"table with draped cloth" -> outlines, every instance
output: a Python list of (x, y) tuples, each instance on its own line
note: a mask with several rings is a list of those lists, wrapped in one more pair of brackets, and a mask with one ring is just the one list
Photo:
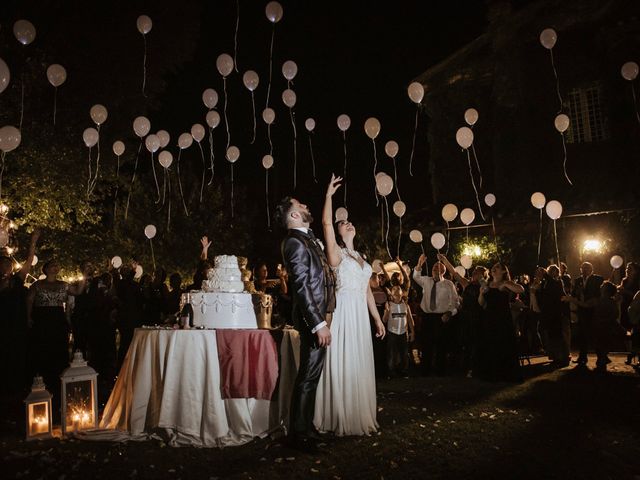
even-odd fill
[(291, 394), (299, 362), (299, 337), (295, 330), (272, 331), (266, 330), (185, 330), (137, 329), (110, 397), (105, 407), (99, 430), (78, 435), (83, 439), (120, 441), (161, 438), (173, 446), (188, 445), (218, 447), (243, 444), (279, 428), (286, 427)]

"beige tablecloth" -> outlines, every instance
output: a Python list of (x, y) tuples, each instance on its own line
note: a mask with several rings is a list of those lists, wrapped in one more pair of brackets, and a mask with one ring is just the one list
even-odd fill
[(137, 329), (100, 423), (101, 430), (81, 435), (88, 440), (106, 440), (121, 441), (162, 438), (172, 446), (188, 445), (218, 447), (243, 444), (274, 429), (286, 427), (292, 388), (299, 362), (299, 339), (296, 330), (284, 330), (280, 345), (280, 373), (277, 390), (272, 401), (251, 398), (223, 399), (221, 393), (221, 381), (215, 330), (157, 330)]

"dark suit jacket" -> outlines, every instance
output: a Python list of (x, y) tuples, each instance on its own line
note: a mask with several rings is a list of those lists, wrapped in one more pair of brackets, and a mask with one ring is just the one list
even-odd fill
[[(586, 284), (582, 276), (577, 277), (574, 281), (572, 295), (580, 300), (585, 302), (595, 298), (600, 298), (600, 287), (604, 281), (602, 276), (593, 274), (588, 277)], [(577, 311), (579, 319), (583, 317), (586, 321), (591, 318), (593, 313), (593, 308), (578, 307)]]
[(289, 274), (293, 304), (292, 313), (292, 319), (297, 329), (305, 327), (311, 330), (327, 319), (325, 314), (333, 312), (335, 305), (335, 282), (333, 274), (322, 249), (317, 242), (307, 234), (301, 231), (291, 229), (281, 244), (281, 248), (283, 259)]

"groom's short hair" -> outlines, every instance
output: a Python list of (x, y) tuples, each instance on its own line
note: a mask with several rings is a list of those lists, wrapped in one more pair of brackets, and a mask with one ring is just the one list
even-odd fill
[(288, 218), (292, 205), (292, 197), (286, 195), (279, 203), (276, 207), (274, 215), (274, 219), (276, 224), (280, 225), (283, 229), (287, 229), (288, 225)]

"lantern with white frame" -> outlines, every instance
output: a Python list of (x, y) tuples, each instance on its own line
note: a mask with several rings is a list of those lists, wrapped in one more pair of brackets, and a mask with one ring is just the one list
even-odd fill
[(26, 420), (26, 440), (43, 439), (52, 438), (52, 410), (51, 401), (52, 395), (48, 392), (41, 376), (36, 376), (33, 381), (32, 390), (24, 401), (26, 412), (25, 416)]
[(88, 366), (80, 351), (75, 351), (73, 360), (68, 368), (64, 370), (61, 376), (62, 408), (61, 422), (63, 435), (73, 432), (98, 428), (97, 375), (94, 369)]

